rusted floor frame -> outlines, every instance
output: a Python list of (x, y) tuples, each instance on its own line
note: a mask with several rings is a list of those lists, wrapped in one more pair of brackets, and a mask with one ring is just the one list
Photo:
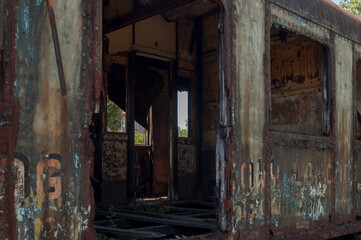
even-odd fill
[[(148, 207), (143, 210), (137, 209), (138, 207), (130, 206), (118, 207), (113, 210), (115, 214), (113, 220), (103, 220), (95, 222), (95, 227), (98, 233), (108, 233), (118, 235), (122, 238), (128, 236), (132, 236), (137, 239), (150, 238), (154, 239), (159, 238), (169, 237), (173, 235), (196, 235), (200, 233), (204, 234), (204, 233), (213, 231), (216, 227), (215, 211), (210, 209), (214, 208), (214, 204), (200, 201), (180, 201), (166, 203), (169, 213), (158, 213), (149, 210), (152, 209), (156, 209), (157, 205), (152, 204), (151, 202), (145, 203)], [(106, 210), (97, 210), (97, 215), (105, 217), (110, 213)], [(117, 226), (111, 226), (112, 224)]]

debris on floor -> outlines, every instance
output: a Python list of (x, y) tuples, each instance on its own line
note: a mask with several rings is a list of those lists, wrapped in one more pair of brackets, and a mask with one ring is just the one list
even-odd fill
[(162, 198), (154, 200), (140, 200), (134, 205), (118, 206), (116, 207), (112, 205), (100, 207), (96, 210), (96, 218), (94, 222), (95, 227), (99, 239), (109, 240), (114, 239), (179, 239), (212, 233), (217, 229), (217, 223), (214, 203), (201, 201), (188, 201), (170, 202)]

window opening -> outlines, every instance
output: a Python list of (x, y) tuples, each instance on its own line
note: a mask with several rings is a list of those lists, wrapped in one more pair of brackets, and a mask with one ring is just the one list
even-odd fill
[(126, 131), (126, 114), (124, 110), (123, 110), (119, 107), (112, 101), (108, 98), (107, 101), (107, 131), (110, 132), (116, 132), (121, 133)]
[(282, 27), (273, 25), (271, 29), (271, 115), (270, 129), (275, 131), (284, 132), (296, 133), (308, 135), (328, 135), (329, 116), (327, 76), (328, 72), (327, 53), (326, 48), (320, 43), (302, 35), (291, 32)]
[(178, 89), (177, 93), (178, 103), (177, 110), (178, 108), (178, 137), (189, 137), (189, 100), (188, 102), (189, 96), (189, 91), (179, 91)]
[(151, 107), (150, 109), (147, 117), (148, 129), (147, 129), (140, 124), (136, 121), (134, 123), (134, 144), (141, 145), (150, 145), (151, 143), (151, 120)]

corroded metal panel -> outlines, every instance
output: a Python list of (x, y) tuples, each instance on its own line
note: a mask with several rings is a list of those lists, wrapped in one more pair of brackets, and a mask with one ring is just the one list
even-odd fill
[(191, 143), (182, 139), (179, 139), (180, 144), (178, 146), (178, 163), (179, 161), (178, 173), (179, 177), (182, 177), (188, 175), (193, 175), (195, 174), (196, 166), (196, 146), (191, 144)]
[(234, 72), (232, 114), (234, 127), (235, 149), (233, 156), (233, 165), (234, 169), (233, 178), (233, 192), (232, 196), (233, 212), (233, 231), (244, 229), (248, 229), (253, 226), (259, 226), (265, 223), (264, 203), (265, 201), (265, 182), (263, 150), (263, 140), (265, 117), (265, 93), (264, 76), (265, 30), (265, 5), (264, 1), (258, 0), (253, 1), (237, 0), (234, 4), (234, 9), (235, 17), (234, 21), (235, 27), (235, 32), (232, 40), (234, 45), (232, 55), (234, 59)]
[(127, 138), (126, 134), (118, 133), (111, 133), (109, 132), (104, 135), (103, 148), (102, 176), (103, 180), (114, 181), (126, 181), (127, 175)]
[(125, 15), (132, 12), (133, 10), (134, 5), (133, 0), (125, 0), (121, 1), (115, 0), (105, 0), (104, 3), (104, 18), (105, 24), (115, 18), (122, 15)]
[(357, 44), (353, 45), (355, 46), (355, 52), (356, 50), (355, 54), (357, 58), (361, 59), (361, 45)]
[[(355, 192), (354, 201), (355, 212), (358, 218), (361, 214), (361, 145), (360, 141), (356, 140), (354, 140), (354, 153), (353, 151), (354, 157), (354, 163), (353, 161), (354, 167), (354, 175), (355, 173), (354, 180), (355, 178), (354, 189)], [(357, 111), (359, 106), (359, 100), (361, 96), (359, 96), (359, 79), (361, 76), (357, 76), (358, 71), (357, 68), (355, 73), (356, 75), (356, 82), (354, 82), (354, 85), (357, 89), (354, 90), (354, 93), (356, 93), (355, 100), (355, 105), (357, 105), (353, 108)], [(361, 45), (355, 44), (354, 45), (354, 59), (361, 60)], [(360, 124), (357, 123), (354, 125), (356, 129), (354, 131), (355, 135), (355, 139), (359, 139), (359, 130), (357, 126), (355, 126)], [(354, 65), (356, 69), (357, 67), (357, 62), (354, 62)]]
[(322, 93), (307, 93), (309, 94), (296, 95), (284, 97), (276, 98), (272, 98), (272, 110), (271, 129), (274, 130), (283, 132), (298, 133), (312, 135), (322, 135)]
[[(67, 96), (61, 96), (59, 80), (46, 1), (19, 0), (17, 9), (16, 46), (16, 70), (14, 95), (19, 105), (20, 110), (19, 119), (19, 131), (15, 150), (19, 156), (26, 157), (14, 160), (16, 183), (15, 187), (17, 234), (18, 239), (92, 239), (96, 236), (92, 229), (92, 208), (93, 196), (89, 176), (91, 172), (91, 165), (93, 150), (89, 135), (88, 127), (90, 123), (94, 94), (92, 57), (94, 52), (92, 46), (93, 28), (92, 15), (94, 2), (77, 0), (53, 1), (67, 88)], [(24, 176), (26, 163), (28, 168), (28, 177)], [(28, 163), (18, 162), (26, 158)]]
[(354, 144), (354, 163), (355, 183), (355, 187), (354, 185), (355, 191), (355, 200), (354, 198), (355, 204), (355, 212), (359, 218), (361, 214), (361, 143), (358, 141), (357, 140)]
[[(202, 112), (203, 116), (202, 127), (202, 151), (215, 151), (216, 147), (216, 143), (217, 123), (217, 114), (218, 82), (218, 69), (217, 67), (218, 63), (217, 59), (216, 52), (210, 53), (205, 53), (202, 58), (202, 62), (203, 68), (202, 70), (203, 74), (203, 87)], [(215, 40), (211, 39), (209, 40), (212, 42)], [(203, 49), (206, 51), (208, 49)]]
[(217, 29), (218, 23), (217, 25), (218, 18), (218, 14), (211, 14), (211, 15), (204, 17), (203, 21), (202, 34), (203, 43), (202, 44), (202, 51), (205, 53), (217, 50), (218, 46), (218, 27)]
[[(190, 53), (189, 49), (191, 45), (192, 33), (194, 31), (194, 27), (195, 27), (194, 21), (189, 20), (179, 21), (177, 29), (178, 34), (178, 37), (177, 42), (178, 40), (178, 69), (178, 74), (183, 77), (190, 77), (186, 75), (194, 75), (195, 68), (196, 64), (196, 59), (195, 61), (196, 56), (196, 52), (195, 50), (191, 52)], [(186, 73), (184, 73), (183, 69), (189, 71)]]
[(297, 137), (284, 140), (288, 138), (282, 135), (271, 138), (271, 163), (270, 168), (271, 210), (271, 222), (276, 227), (286, 227), (294, 226), (298, 229), (309, 228), (316, 224), (311, 222), (318, 220), (328, 220), (332, 205), (332, 144), (327, 149), (327, 144), (321, 139), (310, 141), (305, 137)]
[(353, 101), (352, 92), (352, 68), (353, 64), (352, 51), (352, 45), (350, 41), (340, 36), (335, 36), (335, 97), (336, 101), (335, 106), (335, 135), (336, 139), (335, 190), (335, 207), (336, 215), (346, 215), (351, 213), (352, 205), (352, 188), (353, 176), (352, 172), (353, 164), (353, 157), (351, 153), (353, 117), (353, 109), (352, 105)]
[[(272, 130), (313, 135), (322, 135), (322, 98), (323, 100), (322, 91), (323, 87), (322, 74), (323, 53), (321, 44), (305, 38), (292, 35), (282, 30), (280, 31), (272, 26), (271, 37), (271, 92), (272, 104), (270, 129)], [(286, 40), (278, 37), (281, 33), (287, 34)]]

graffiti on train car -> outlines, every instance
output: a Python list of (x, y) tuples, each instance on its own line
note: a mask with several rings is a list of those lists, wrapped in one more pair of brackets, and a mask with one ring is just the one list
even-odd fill
[[(18, 229), (19, 236), (23, 236), (30, 239), (41, 239), (45, 224), (50, 224), (57, 219), (60, 212), (68, 211), (70, 218), (74, 220), (77, 224), (69, 227), (74, 228), (73, 234), (69, 239), (78, 239), (79, 233), (87, 229), (90, 206), (86, 209), (82, 207), (79, 212), (77, 208), (71, 208), (69, 201), (63, 203), (64, 199), (71, 197), (71, 193), (65, 193), (66, 197), (63, 196), (62, 187), (62, 167), (63, 159), (60, 154), (53, 153), (45, 155), (36, 165), (35, 190), (31, 187), (31, 183), (29, 164), (29, 159), (24, 155), (20, 153), (15, 153), (14, 156), (13, 167), (13, 171), (15, 183), (14, 196), (15, 200), (14, 202), (18, 220), (23, 223), (29, 216), (34, 216), (33, 221), (33, 235), (29, 235), (29, 229)], [(46, 205), (48, 211), (46, 221), (42, 221), (41, 213)]]
[[(295, 217), (299, 217), (305, 221), (309, 219), (316, 220), (326, 215), (328, 192), (332, 183), (332, 164), (330, 163), (319, 168), (311, 162), (306, 162), (299, 164), (293, 162), (289, 177), (286, 173), (280, 174), (280, 163), (275, 164), (273, 159), (270, 164), (270, 172), (271, 188), (273, 196), (271, 204), (272, 208), (271, 210), (274, 217), (275, 226), (279, 224), (277, 218), (287, 209), (292, 209), (291, 215)], [(255, 169), (255, 165), (252, 160), (247, 163), (242, 163), (240, 178), (243, 191), (249, 189), (250, 195), (254, 195), (258, 188), (265, 186), (264, 170), (264, 166), (260, 160), (257, 161), (257, 169)], [(240, 201), (241, 206), (236, 208), (236, 215), (240, 221), (248, 216), (252, 219), (260, 218), (261, 214), (257, 211), (263, 211), (264, 207), (264, 200), (249, 200), (245, 198)], [(309, 225), (304, 223), (297, 226), (302, 228), (306, 227)], [(282, 206), (282, 203), (287, 203), (289, 206)], [(248, 209), (244, 206), (250, 205)], [(246, 201), (250, 201), (248, 205)]]

